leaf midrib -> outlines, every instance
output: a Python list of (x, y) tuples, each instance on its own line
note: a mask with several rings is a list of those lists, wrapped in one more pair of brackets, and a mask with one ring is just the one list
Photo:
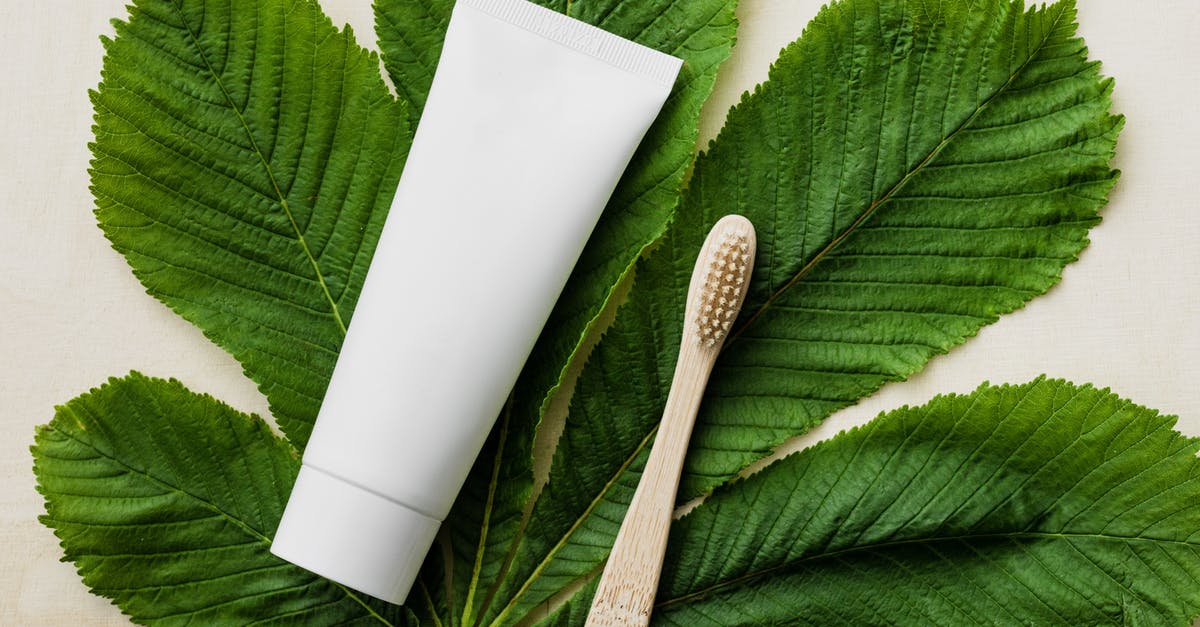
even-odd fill
[(173, 0), (173, 6), (182, 26), (213, 81), (221, 92), (229, 108), (237, 119), (250, 143), (250, 148), (257, 157), (265, 172), (282, 209), (305, 256), (313, 270), (317, 282), (326, 300), (329, 304), (331, 312), (342, 336), (346, 334), (347, 328), (317, 260), (313, 254), (291, 210), (286, 196), (279, 185), (272, 167), (259, 147), (246, 119), (235, 103), (220, 77), (208, 59), (200, 43), (197, 35), (192, 29), (184, 13), (179, 0)]
[[(911, 179), (920, 172), (956, 137), (973, 123), (984, 110), (998, 97), (1004, 93), (1044, 47), (1051, 36), (1056, 32), (1064, 14), (1060, 5), (1054, 5), (1059, 11), (1047, 29), (1041, 41), (1031, 51), (1025, 60), (1010, 74), (1009, 78), (981, 103), (970, 116), (949, 134), (920, 162), (878, 199), (872, 202), (867, 209), (810, 260), (783, 286), (774, 292), (726, 341), (726, 346), (734, 342), (786, 291), (797, 284), (836, 247), (844, 241)], [(658, 429), (657, 422), (646, 436), (631, 453), (616, 472), (545, 557), (541, 560), (517, 592), (493, 622), (495, 624), (515, 607), (516, 602), (528, 589), (582, 523), (604, 498), (611, 487), (650, 442)]]
[[(158, 478), (146, 471), (132, 466), (117, 458), (98, 449), (95, 445), (51, 424), (48, 428), (92, 451), (99, 457), (105, 459), (128, 472), (141, 478), (154, 485), (192, 500), (209, 510), (231, 522), (254, 540), (268, 547), (271, 545), (271, 539), (240, 518), (226, 511), (216, 504), (184, 488)], [(363, 607), (372, 618), (389, 627), (395, 627), (392, 623), (380, 615), (353, 591), (339, 583), (328, 580), (342, 591), (346, 596)], [(76, 422), (80, 425), (79, 419), (75, 418)]]
[[(513, 397), (510, 393), (502, 416), (497, 448), (493, 460), (481, 525), (480, 536), (476, 546), (476, 552), (466, 596), (464, 602), (461, 624), (465, 626), (473, 625), (472, 619), (474, 600), (479, 584), (479, 580), (487, 547), (487, 541), (491, 528), (491, 516), (493, 512), (495, 496), (502, 468), (503, 454), (506, 447), (512, 411)], [(506, 555), (506, 560), (497, 576), (497, 581), (502, 580), (507, 571), (510, 555)], [(493, 588), (484, 599), (481, 609), (485, 609), (494, 594)]]
[(652, 440), (658, 429), (657, 424), (639, 444), (634, 454), (628, 458), (589, 504), (584, 513), (576, 519), (543, 560), (538, 565), (506, 605), (493, 620), (491, 625), (500, 625), (505, 617), (515, 608), (517, 602), (539, 577), (541, 573), (560, 549), (564, 547), (567, 541), (590, 514), (603, 500), (607, 493), (615, 484), (636, 458), (638, 453)]
[(1018, 531), (986, 534), (966, 534), (955, 536), (936, 536), (884, 542), (851, 547), (835, 551), (816, 554), (800, 559), (753, 571), (706, 587), (696, 591), (660, 602), (655, 605), (656, 610), (694, 600), (725, 589), (739, 586), (754, 579), (794, 569), (812, 562), (863, 552), (881, 551), (899, 547), (960, 542), (967, 543), (994, 540), (1033, 540), (1070, 541), (1074, 539), (1084, 539), (1127, 543), (1142, 542), (1180, 546), (1200, 551), (1200, 543), (1139, 536), (1127, 536), (1099, 533)]
[(749, 318), (730, 334), (725, 346), (733, 343), (788, 290), (796, 285), (806, 276), (838, 246), (850, 236), (878, 210), (881, 206), (885, 204), (915, 176), (923, 171), (944, 149), (947, 145), (973, 124), (979, 116), (994, 100), (1007, 91), (1014, 81), (1045, 46), (1047, 42), (1057, 29), (1064, 13), (1059, 6), (1059, 11), (1046, 31), (1045, 35), (1031, 53), (1010, 75), (1007, 80), (982, 102), (968, 118), (942, 139), (928, 155), (882, 195), (873, 201), (855, 220), (824, 247), (785, 284), (774, 292)]

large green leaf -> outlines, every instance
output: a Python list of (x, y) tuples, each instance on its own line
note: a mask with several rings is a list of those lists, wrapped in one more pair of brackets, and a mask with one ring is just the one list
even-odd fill
[[(539, 3), (685, 60), (674, 90), (619, 183), (518, 382), (510, 403), (466, 484), (446, 524), (454, 557), (452, 568), (453, 594), (466, 613), (458, 618), (469, 624), (489, 601), (488, 587), (502, 577), (509, 551), (522, 532), (522, 517), (532, 490), (532, 436), (550, 395), (556, 390), (595, 320), (642, 250), (661, 235), (678, 201), (680, 185), (694, 155), (700, 108), (710, 94), (718, 67), (728, 55), (734, 39), (734, 0), (628, 2), (624, 0)], [(405, 1), (375, 0), (377, 32), (388, 72), (416, 119), (427, 94), (453, 4), (450, 0)], [(443, 577), (442, 569), (434, 567), (430, 571), (431, 583)]]
[(693, 439), (681, 494), (686, 499), (718, 485), (784, 441), (890, 381), (900, 380), (1058, 281), (1062, 267), (1076, 258), (1117, 174), (1108, 167), (1122, 120), (1109, 114), (1111, 81), (1101, 80), (1075, 32), (1074, 7), (1068, 2), (1025, 12), (1020, 3), (899, 0), (847, 0), (824, 9), (799, 40), (784, 50), (765, 82), (733, 109), (719, 137), (699, 161), (671, 230), (653, 256), (638, 268), (637, 284), (578, 381), (549, 481), (528, 523), (539, 532), (524, 537), (499, 595), (498, 618), (518, 618), (568, 584), (591, 575), (606, 556), (645, 459), (671, 379), (691, 266), (707, 229), (723, 213), (748, 215), (760, 231), (755, 276), (742, 316), (714, 372)]
[(102, 82), (92, 96), (96, 116), (91, 179), (101, 228), (150, 292), (235, 356), (268, 398), (275, 419), (295, 445), (303, 448), (318, 410), (394, 189), (410, 138), (403, 104), (391, 99), (379, 74), (377, 56), (357, 46), (348, 30), (340, 33), (310, 0), (258, 0), (234, 3), (214, 0), (140, 0), (131, 6), (128, 22), (116, 22), (116, 39), (106, 39)]
[(263, 420), (236, 411), (210, 397), (189, 392), (179, 383), (134, 374), (110, 382), (61, 406), (50, 423), (39, 428), (33, 450), (39, 490), (46, 498), (47, 514), (40, 519), (60, 537), (67, 560), (74, 562), (90, 590), (113, 600), (132, 620), (144, 624), (331, 624), (335, 623), (398, 624), (407, 620), (402, 610), (345, 588), (269, 554), (269, 546), (300, 463), (293, 448), (273, 435)]
[[(770, 79), (733, 110), (722, 134), (699, 161), (675, 222), (655, 255), (639, 267), (636, 289), (580, 379), (549, 485), (527, 519), (532, 434), (545, 402), (629, 264), (664, 228), (692, 153), (696, 115), (733, 37), (730, 0), (663, 4), (571, 2), (571, 13), (688, 59), (680, 85), (632, 164), (447, 524), (450, 561), (435, 552), (413, 597), (422, 621), (513, 623), (560, 589), (595, 573), (607, 552), (652, 437), (674, 362), (689, 268), (706, 228), (727, 211), (749, 215), (760, 228), (759, 272), (736, 334), (719, 365), (696, 433), (684, 494), (707, 491), (788, 438), (889, 381), (902, 379), (991, 321), (1047, 289), (1082, 247), (1116, 174), (1107, 167), (1121, 120), (1108, 115), (1110, 83), (1100, 80), (1075, 32), (1069, 3), (1030, 12), (1004, 2), (969, 6), (950, 0), (850, 0), (828, 7), (773, 67)], [(414, 4), (377, 0), (388, 70), (417, 105), (410, 110), (386, 96), (373, 59), (304, 0), (259, 0), (249, 3), (140, 0), (107, 46), (104, 80), (97, 92), (93, 177), (101, 225), (150, 290), (235, 355), (266, 394), (286, 433), (302, 448), (324, 390), (383, 218), (425, 90), (447, 11), (444, 0)], [(140, 526), (157, 539), (158, 520), (184, 521), (194, 502), (166, 500), (109, 533), (101, 519), (57, 520), (54, 502), (87, 508), (66, 491), (47, 496), (71, 560), (97, 566), (88, 583), (120, 576), (120, 589), (159, 586), (155, 594), (129, 594), (145, 616), (195, 609), (206, 597), (169, 579), (149, 559), (112, 573), (89, 542), (129, 542)], [(264, 465), (263, 456), (146, 441), (147, 451), (127, 450), (125, 463), (173, 472)], [(71, 405), (88, 405), (97, 426), (140, 412), (171, 414), (184, 393), (132, 397), (94, 392)], [(399, 29), (436, 25), (409, 42), (409, 57), (395, 55), (382, 16), (400, 8)], [(128, 501), (123, 474), (88, 477), (94, 500)], [(206, 560), (230, 537), (184, 533)], [(586, 606), (587, 586), (553, 620), (576, 623)], [(261, 503), (259, 536), (269, 537), (282, 502)], [(390, 620), (405, 619), (395, 607), (367, 603)], [(263, 596), (262, 617), (272, 618), (272, 597)], [(245, 503), (229, 495), (229, 513)], [(342, 620), (333, 612), (313, 622)], [(261, 541), (249, 553), (267, 555)]]
[(724, 487), (674, 526), (654, 618), (663, 624), (941, 625), (989, 624), (1084, 625), (1185, 625), (1200, 612), (1200, 443), (1173, 430), (1174, 419), (1123, 400), (1108, 391), (1049, 379), (1018, 386), (982, 387), (971, 394), (938, 397), (923, 407), (900, 409), (772, 465), (748, 479)]

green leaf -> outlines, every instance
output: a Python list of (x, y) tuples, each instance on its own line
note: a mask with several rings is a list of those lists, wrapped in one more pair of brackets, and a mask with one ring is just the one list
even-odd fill
[(544, 620), (540, 620), (537, 624), (543, 627), (554, 627), (584, 624), (590, 611), (591, 601), (594, 596), (599, 584), (599, 577), (594, 577), (564, 603), (548, 615)]
[(408, 105), (410, 124), (415, 129), (424, 107), (441, 51), (443, 41), (455, 0), (424, 0), (417, 2), (402, 0), (373, 0), (377, 41), (386, 70), (398, 93)]
[(269, 546), (300, 463), (294, 449), (273, 435), (263, 420), (236, 411), (209, 396), (189, 392), (180, 383), (130, 373), (59, 407), (52, 421), (38, 429), (33, 454), (39, 491), (45, 496), (47, 514), (40, 519), (60, 538), (67, 559), (75, 563), (86, 585), (95, 593), (111, 599), (137, 623), (157, 625), (231, 623), (245, 624), (320, 623), (399, 624), (407, 620), (401, 609), (350, 590), (270, 555)]
[(96, 116), (91, 179), (100, 226), (149, 291), (236, 357), (267, 397), (278, 424), (298, 448), (306, 443), (366, 272), (410, 140), (403, 104), (391, 99), (379, 74), (377, 56), (357, 46), (349, 30), (340, 33), (310, 0), (258, 0), (234, 3), (212, 0), (140, 0), (131, 6), (128, 22), (115, 22), (116, 39), (105, 39), (103, 80), (92, 96)]
[(746, 480), (719, 488), (708, 500), (674, 526), (654, 617), (658, 623), (694, 626), (747, 624), (872, 625), (890, 624), (1187, 625), (1200, 609), (1200, 441), (1173, 431), (1174, 419), (1121, 399), (1110, 392), (1053, 380), (1038, 380), (1021, 386), (981, 387), (970, 395), (941, 396), (922, 407), (900, 409), (774, 464)]
[[(1081, 250), (1116, 175), (1108, 165), (1121, 120), (1108, 114), (1110, 83), (1100, 79), (1075, 31), (1070, 3), (1032, 11), (1004, 2), (968, 7), (952, 0), (847, 0), (827, 8), (773, 66), (770, 79), (732, 111), (724, 131), (699, 160), (674, 222), (655, 255), (640, 264), (634, 292), (582, 375), (548, 484), (528, 516), (533, 431), (545, 404), (631, 262), (665, 229), (691, 158), (696, 116), (733, 38), (732, 1), (631, 3), (580, 1), (555, 7), (687, 59), (681, 81), (623, 180), (448, 522), (449, 551), (432, 554), (413, 600), (421, 621), (514, 623), (570, 583), (584, 586), (551, 621), (577, 623), (639, 474), (671, 378), (690, 266), (707, 226), (729, 211), (745, 213), (759, 226), (759, 269), (743, 316), (716, 372), (696, 431), (683, 496), (709, 491), (783, 441), (890, 381), (903, 379), (986, 324), (1049, 288)], [(97, 92), (93, 179), (101, 225), (150, 291), (235, 355), (266, 394), (286, 433), (302, 448), (314, 418), (389, 202), (425, 91), (449, 5), (376, 0), (387, 67), (414, 105), (410, 110), (386, 95), (373, 57), (336, 30), (308, 0), (258, 0), (248, 3), (140, 0), (106, 46), (104, 80)], [(211, 426), (129, 459), (156, 458), (145, 472), (262, 466), (261, 455), (193, 448), (212, 437)], [(176, 499), (136, 516), (121, 533), (81, 520), (63, 544), (80, 564), (98, 556), (70, 542), (158, 532), (158, 520), (185, 520), (190, 504)], [(101, 426), (135, 413), (176, 414), (177, 397), (155, 404), (92, 392), (90, 415)], [(153, 595), (134, 595), (146, 615), (184, 611), (204, 601), (170, 579)], [(164, 571), (133, 562), (84, 577), (125, 577), (112, 594), (158, 585)], [(95, 494), (116, 494), (127, 486), (116, 474), (94, 477)], [(255, 501), (270, 533), (283, 505)], [(399, 608), (368, 602), (389, 621), (409, 620)], [(53, 527), (55, 502), (75, 502), (70, 490), (47, 496)], [(1155, 616), (1132, 597), (1121, 601), (1133, 616)]]
[(1073, 5), (1067, 2), (1025, 12), (1019, 3), (991, 2), (969, 7), (954, 1), (849, 0), (824, 8), (799, 40), (784, 50), (764, 83), (732, 110), (719, 137), (699, 159), (683, 202), (665, 241), (637, 271), (637, 284), (577, 383), (547, 488), (541, 494), (528, 525), (539, 533), (524, 536), (501, 592), (500, 618), (518, 618), (571, 582), (588, 577), (605, 558), (638, 478), (671, 381), (691, 267), (708, 227), (725, 213), (744, 213), (758, 228), (757, 266), (746, 305), (713, 375), (695, 432), (680, 495), (683, 500), (703, 493), (840, 408), (906, 376), (1058, 282), (1062, 268), (1077, 257), (1117, 175), (1108, 166), (1123, 119), (1109, 115), (1111, 82), (1100, 78), (1075, 30)]
[[(693, 159), (700, 108), (711, 92), (718, 67), (729, 55), (735, 35), (734, 0), (632, 2), (616, 0), (539, 3), (686, 60), (674, 90), (619, 183), (522, 373), (509, 408), (499, 422), (447, 521), (453, 553), (454, 594), (467, 609), (461, 620), (468, 623), (478, 615), (492, 594), (485, 589), (501, 577), (513, 543), (522, 535), (522, 518), (532, 491), (532, 447), (534, 430), (558, 386), (595, 321), (644, 248), (661, 236), (676, 206), (683, 177)], [(397, 0), (375, 0), (376, 26), (386, 68), (416, 117), (428, 92), (453, 3), (445, 0), (414, 3)]]

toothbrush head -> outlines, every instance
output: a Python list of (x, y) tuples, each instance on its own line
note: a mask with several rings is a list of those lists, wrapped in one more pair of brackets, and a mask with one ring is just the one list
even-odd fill
[(738, 215), (729, 215), (718, 221), (711, 230), (702, 248), (693, 273), (689, 304), (691, 326), (697, 345), (718, 350), (731, 331), (745, 298), (755, 255), (756, 241), (754, 229), (748, 219)]

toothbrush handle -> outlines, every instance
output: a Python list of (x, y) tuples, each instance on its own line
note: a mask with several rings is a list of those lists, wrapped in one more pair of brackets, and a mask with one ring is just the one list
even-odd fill
[(648, 624), (657, 589), (681, 472), (694, 422), (717, 352), (709, 348), (703, 348), (685, 337), (660, 426), (637, 488), (624, 518), (601, 578), (586, 623), (590, 627)]

